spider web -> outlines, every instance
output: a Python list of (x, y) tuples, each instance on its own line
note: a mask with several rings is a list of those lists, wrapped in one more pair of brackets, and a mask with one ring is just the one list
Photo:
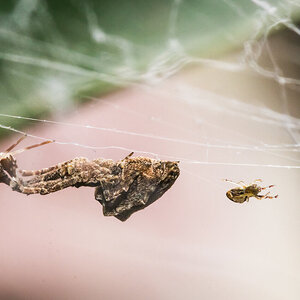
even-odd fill
[[(92, 99), (88, 105), (93, 110), (97, 102), (100, 108), (106, 106), (106, 112), (114, 122), (122, 113), (124, 123), (117, 127), (112, 123), (111, 127), (102, 121), (93, 123), (83, 119), (79, 123), (65, 122), (54, 114), (54, 120), (42, 120), (22, 115), (0, 114), (2, 121), (1, 129), (25, 133), (5, 125), (12, 119), (20, 119), (62, 128), (69, 127), (73, 139), (35, 135), (27, 132), (28, 136), (41, 139), (53, 139), (59, 144), (67, 144), (95, 150), (114, 149), (124, 150), (120, 156), (132, 151), (138, 154), (180, 160), (184, 166), (191, 164), (204, 165), (220, 165), (287, 168), (299, 168), (299, 111), (296, 99), (298, 95), (300, 81), (295, 73), (298, 65), (292, 71), (288, 64), (292, 63), (286, 53), (278, 53), (277, 46), (284, 49), (284, 42), (293, 40), (292, 51), (296, 51), (299, 28), (292, 22), (292, 12), (299, 8), (297, 2), (289, 1), (282, 3), (258, 1), (250, 2), (257, 8), (254, 12), (257, 16), (251, 32), (241, 51), (218, 60), (205, 57), (196, 57), (189, 54), (177, 36), (181, 1), (174, 1), (169, 14), (168, 32), (164, 48), (158, 55), (154, 56), (144, 71), (136, 68), (137, 62), (134, 55), (138, 46), (123, 38), (109, 35), (98, 24), (97, 15), (86, 5), (85, 10), (91, 39), (119, 51), (123, 61), (118, 70), (108, 72), (90, 71), (86, 68), (37, 57), (6, 52), (0, 54), (2, 59), (21, 65), (32, 65), (77, 77), (82, 84), (82, 78), (95, 78), (116, 86), (129, 86), (141, 96), (137, 103), (128, 104), (119, 100), (116, 105), (108, 96)], [(37, 84), (43, 85), (42, 99), (50, 102), (49, 106), (62, 110), (70, 106), (71, 88), (68, 79), (48, 78)], [(121, 142), (111, 145), (101, 142), (80, 143), (80, 138), (75, 132), (80, 128), (79, 132), (98, 131), (124, 137), (131, 141), (126, 147)], [(88, 64), (97, 63), (100, 70), (103, 66), (97, 58), (85, 57), (58, 46), (41, 44), (41, 47), (47, 46), (52, 47), (52, 51), (63, 51), (65, 55), (74, 55), (81, 61), (88, 60)], [(134, 147), (137, 139), (147, 140), (148, 144), (159, 143), (168, 145), (166, 152), (144, 144), (140, 147)], [(235, 1), (224, 1), (238, 16), (245, 17), (246, 13)], [(281, 41), (269, 36), (279, 25), (285, 28), (287, 37), (283, 37)], [(126, 119), (136, 117), (140, 121), (132, 128), (127, 128)], [(266, 85), (254, 93), (249, 94), (250, 86), (259, 86)], [(34, 42), (25, 37), (22, 45), (28, 48)], [(145, 122), (149, 124), (147, 131), (135, 129)], [(14, 33), (2, 30), (2, 34), (14, 39)], [(10, 71), (21, 76), (26, 76), (17, 68)], [(115, 57), (107, 52), (108, 60), (115, 61)], [(178, 124), (177, 119), (167, 115), (177, 116), (184, 124)], [(145, 111), (142, 105), (151, 106), (152, 110)], [(249, 159), (255, 152), (257, 159)], [(83, 98), (89, 99), (92, 97), (82, 94)], [(32, 1), (33, 9), (38, 4)], [(229, 89), (239, 90), (236, 94)], [(228, 33), (228, 39), (235, 38)], [(238, 87), (238, 82), (246, 87)], [(72, 85), (77, 80), (72, 78)], [(218, 120), (221, 115), (223, 123)], [(228, 153), (232, 154), (230, 161)], [(221, 136), (214, 135), (222, 132)], [(287, 61), (284, 65), (281, 60)], [(296, 55), (291, 60), (297, 59)]]
[[(214, 200), (224, 198), (225, 191), (231, 188), (222, 179), (250, 182), (260, 177), (268, 184), (276, 184), (281, 199), (290, 199), (290, 208), (284, 212), (294, 220), (297, 204), (300, 161), (300, 107), (299, 103), (300, 83), (300, 30), (294, 19), (300, 8), (300, 1), (263, 1), (259, 0), (245, 1), (251, 10), (251, 19), (243, 1), (224, 0), (220, 2), (239, 19), (248, 19), (242, 26), (248, 28), (246, 38), (239, 38), (239, 27), (235, 31), (219, 28), (217, 37), (229, 41), (231, 46), (222, 46), (205, 34), (205, 30), (211, 27), (216, 21), (198, 11), (199, 25), (199, 35), (189, 40), (182, 35), (183, 30), (189, 30), (192, 25), (183, 23), (181, 13), (186, 5), (192, 12), (193, 6), (186, 1), (174, 0), (167, 9), (168, 20), (160, 47), (151, 52), (147, 44), (141, 45), (132, 38), (110, 33), (103, 27), (92, 5), (73, 5), (84, 11), (88, 29), (87, 36), (95, 45), (94, 53), (87, 55), (82, 49), (70, 50), (64, 43), (55, 22), (47, 11), (47, 7), (32, 0), (27, 8), (29, 15), (19, 13), (24, 7), (24, 1), (19, 1), (19, 8), (14, 11), (15, 17), (22, 16), (19, 22), (28, 27), (30, 12), (35, 11), (46, 20), (52, 31), (52, 40), (36, 42), (31, 36), (22, 36), (15, 30), (1, 29), (0, 36), (7, 41), (19, 40), (18, 51), (1, 48), (0, 59), (4, 64), (9, 62), (9, 74), (22, 79), (25, 83), (20, 85), (16, 99), (25, 94), (27, 106), (43, 110), (39, 104), (40, 98), (47, 109), (46, 120), (22, 113), (0, 113), (0, 126), (3, 130), (20, 134), (27, 134), (29, 143), (35, 143), (39, 140), (55, 140), (54, 144), (24, 153), (17, 158), (20, 166), (25, 169), (39, 169), (79, 156), (108, 158), (120, 160), (133, 151), (136, 155), (168, 160), (179, 160), (181, 171), (178, 194), (173, 194), (175, 206), (185, 200), (186, 211), (197, 208), (190, 218), (197, 218), (200, 195), (209, 203), (206, 208), (210, 217), (215, 215), (211, 212), (218, 206)], [(89, 92), (100, 83), (108, 91), (115, 90), (96, 97)], [(43, 70), (43, 76), (39, 77), (25, 72), (27, 66)], [(21, 130), (12, 125), (12, 120), (27, 121), (27, 128)], [(291, 257), (299, 250), (298, 243), (291, 238)], [(209, 53), (201, 50), (201, 46), (211, 43), (216, 44)], [(283, 267), (285, 273), (295, 277), (295, 267)], [(73, 105), (72, 97), (86, 100), (82, 106)], [(289, 280), (283, 280), (283, 289), (278, 292), (282, 297)], [(289, 299), (295, 299), (298, 289), (294, 288)], [(214, 256), (208, 247), (206, 255), (213, 260)], [(34, 86), (29, 93), (26, 89), (26, 82)], [(48, 56), (41, 55), (42, 50), (48, 48)], [(147, 57), (147, 63), (141, 63), (141, 56)], [(279, 278), (271, 277), (270, 286)], [(5, 100), (13, 100), (11, 93)], [(275, 299), (275, 291), (269, 299)], [(176, 216), (176, 207), (173, 212)]]

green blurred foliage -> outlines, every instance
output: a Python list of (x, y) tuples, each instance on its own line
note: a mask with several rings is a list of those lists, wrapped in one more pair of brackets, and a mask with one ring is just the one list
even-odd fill
[[(150, 69), (156, 64), (164, 63), (163, 58), (171, 64), (181, 55), (189, 55), (195, 57), (214, 57), (236, 47), (241, 47), (243, 42), (253, 36), (259, 36), (257, 23), (266, 11), (249, 0), (190, 0), (184, 1), (172, 0), (136, 0), (128, 1), (116, 0), (112, 1), (38, 0), (0, 1), (0, 105), (2, 114), (36, 117), (55, 111), (68, 109), (76, 102), (86, 100), (90, 96), (96, 96), (141, 80), (148, 79)], [(269, 0), (265, 2), (279, 11), (284, 11), (289, 0)], [(0, 117), (1, 124), (19, 127), (25, 121)], [(262, 24), (262, 28), (276, 22), (270, 18), (270, 23)], [(300, 15), (294, 11), (293, 17), (297, 19)], [(8, 132), (0, 129), (0, 135)], [(165, 71), (156, 69), (157, 74)]]

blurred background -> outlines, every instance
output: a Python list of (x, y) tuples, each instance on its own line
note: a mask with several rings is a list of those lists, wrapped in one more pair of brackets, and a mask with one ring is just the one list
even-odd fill
[[(94, 1), (66, 1), (13, 0), (0, 2), (0, 146), (3, 151), (23, 134), (29, 135), (19, 148), (53, 138), (55, 143), (18, 154), (17, 159), (20, 168), (34, 170), (50, 166), (76, 157), (122, 159), (132, 151), (137, 155), (167, 160), (180, 160), (181, 175), (170, 190), (160, 199), (146, 209), (135, 214), (125, 224), (112, 217), (104, 217), (99, 203), (95, 201), (93, 188), (71, 188), (44, 196), (36, 195), (26, 196), (12, 191), (2, 183), (0, 187), (0, 299), (300, 299), (300, 239), (299, 202), (300, 88), (300, 0), (250, 0)], [(249, 182), (261, 178), (264, 186), (274, 184), (271, 195), (279, 194), (278, 199), (252, 200), (247, 203), (237, 204), (227, 199), (225, 193), (234, 186), (222, 180), (226, 179)]]

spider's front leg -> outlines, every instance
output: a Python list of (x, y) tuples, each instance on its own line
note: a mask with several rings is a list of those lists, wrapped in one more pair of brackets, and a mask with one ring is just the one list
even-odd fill
[(25, 170), (18, 170), (19, 174), (25, 177), (28, 177), (33, 176), (33, 178), (27, 181), (27, 184), (31, 184), (30, 185), (43, 181), (43, 182), (48, 181), (56, 180), (57, 179), (78, 174), (82, 170), (84, 165), (85, 166), (90, 163), (88, 159), (84, 158), (76, 158), (72, 160), (71, 160), (46, 168), (38, 170), (33, 171)]
[(270, 192), (269, 192), (264, 195), (256, 195), (255, 198), (259, 200), (266, 199), (271, 199), (279, 197), (278, 196), (278, 194), (274, 196), (269, 196)]
[(57, 171), (55, 170), (59, 169), (59, 165), (58, 165), (38, 170), (20, 170), (19, 168), (18, 172), (21, 176), (26, 177), (41, 175), (54, 171)]
[(250, 185), (254, 184), (258, 182), (262, 182), (264, 180), (260, 179), (255, 179)]
[(55, 192), (71, 186), (77, 187), (84, 186), (97, 186), (101, 177), (105, 176), (107, 169), (102, 167), (96, 163), (85, 158), (75, 158), (75, 159), (62, 163), (52, 167), (36, 171), (22, 171), (20, 172), (26, 176), (31, 176), (35, 174), (40, 174), (35, 176), (31, 179), (18, 186), (19, 191), (25, 194), (39, 194), (43, 195)]
[(265, 189), (274, 187), (276, 185), (270, 185), (266, 187), (261, 187), (261, 190), (265, 190)]
[(58, 191), (71, 186), (75, 186), (78, 180), (75, 178), (69, 177), (71, 178), (60, 179), (48, 181), (41, 181), (34, 184), (28, 184), (26, 181), (25, 184), (20, 184), (19, 183), (18, 188), (20, 192), (28, 195), (31, 194), (39, 194), (44, 195)]
[(227, 179), (224, 179), (222, 180), (233, 184), (239, 187), (244, 188), (246, 187), (246, 185), (244, 181), (235, 182)]

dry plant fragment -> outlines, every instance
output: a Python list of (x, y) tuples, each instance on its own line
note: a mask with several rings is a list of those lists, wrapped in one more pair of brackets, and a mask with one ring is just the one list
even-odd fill
[[(101, 203), (103, 207), (103, 214), (106, 216), (114, 216), (120, 220), (124, 221), (129, 218), (131, 214), (148, 206), (162, 196), (173, 184), (179, 175), (179, 171), (178, 162), (164, 161), (141, 157), (131, 157), (132, 153), (124, 159), (116, 162), (112, 160), (96, 159), (91, 161), (86, 158), (76, 158), (56, 165), (49, 168), (33, 171), (17, 170), (16, 160), (12, 156), (8, 156), (11, 160), (5, 157), (4, 163), (7, 162), (4, 170), (1, 181), (11, 186), (13, 190), (26, 194), (39, 194), (43, 195), (55, 192), (71, 186), (76, 187), (86, 186), (95, 187), (95, 199)], [(28, 180), (23, 179), (29, 176), (33, 177)], [(9, 172), (10, 168), (13, 172)], [(41, 144), (33, 146), (36, 147)]]
[(264, 195), (259, 195), (260, 192), (268, 188), (274, 187), (274, 185), (272, 185), (265, 187), (261, 187), (258, 185), (254, 183), (257, 182), (262, 182), (261, 178), (254, 181), (254, 182), (249, 185), (247, 185), (242, 181), (236, 183), (232, 181), (225, 179), (223, 180), (234, 184), (240, 187), (229, 190), (226, 194), (227, 197), (232, 201), (238, 203), (242, 203), (246, 201), (248, 202), (250, 197), (254, 197), (259, 200), (264, 199), (271, 199), (276, 198), (279, 196), (277, 195), (273, 196), (269, 196), (270, 192), (268, 192)]

